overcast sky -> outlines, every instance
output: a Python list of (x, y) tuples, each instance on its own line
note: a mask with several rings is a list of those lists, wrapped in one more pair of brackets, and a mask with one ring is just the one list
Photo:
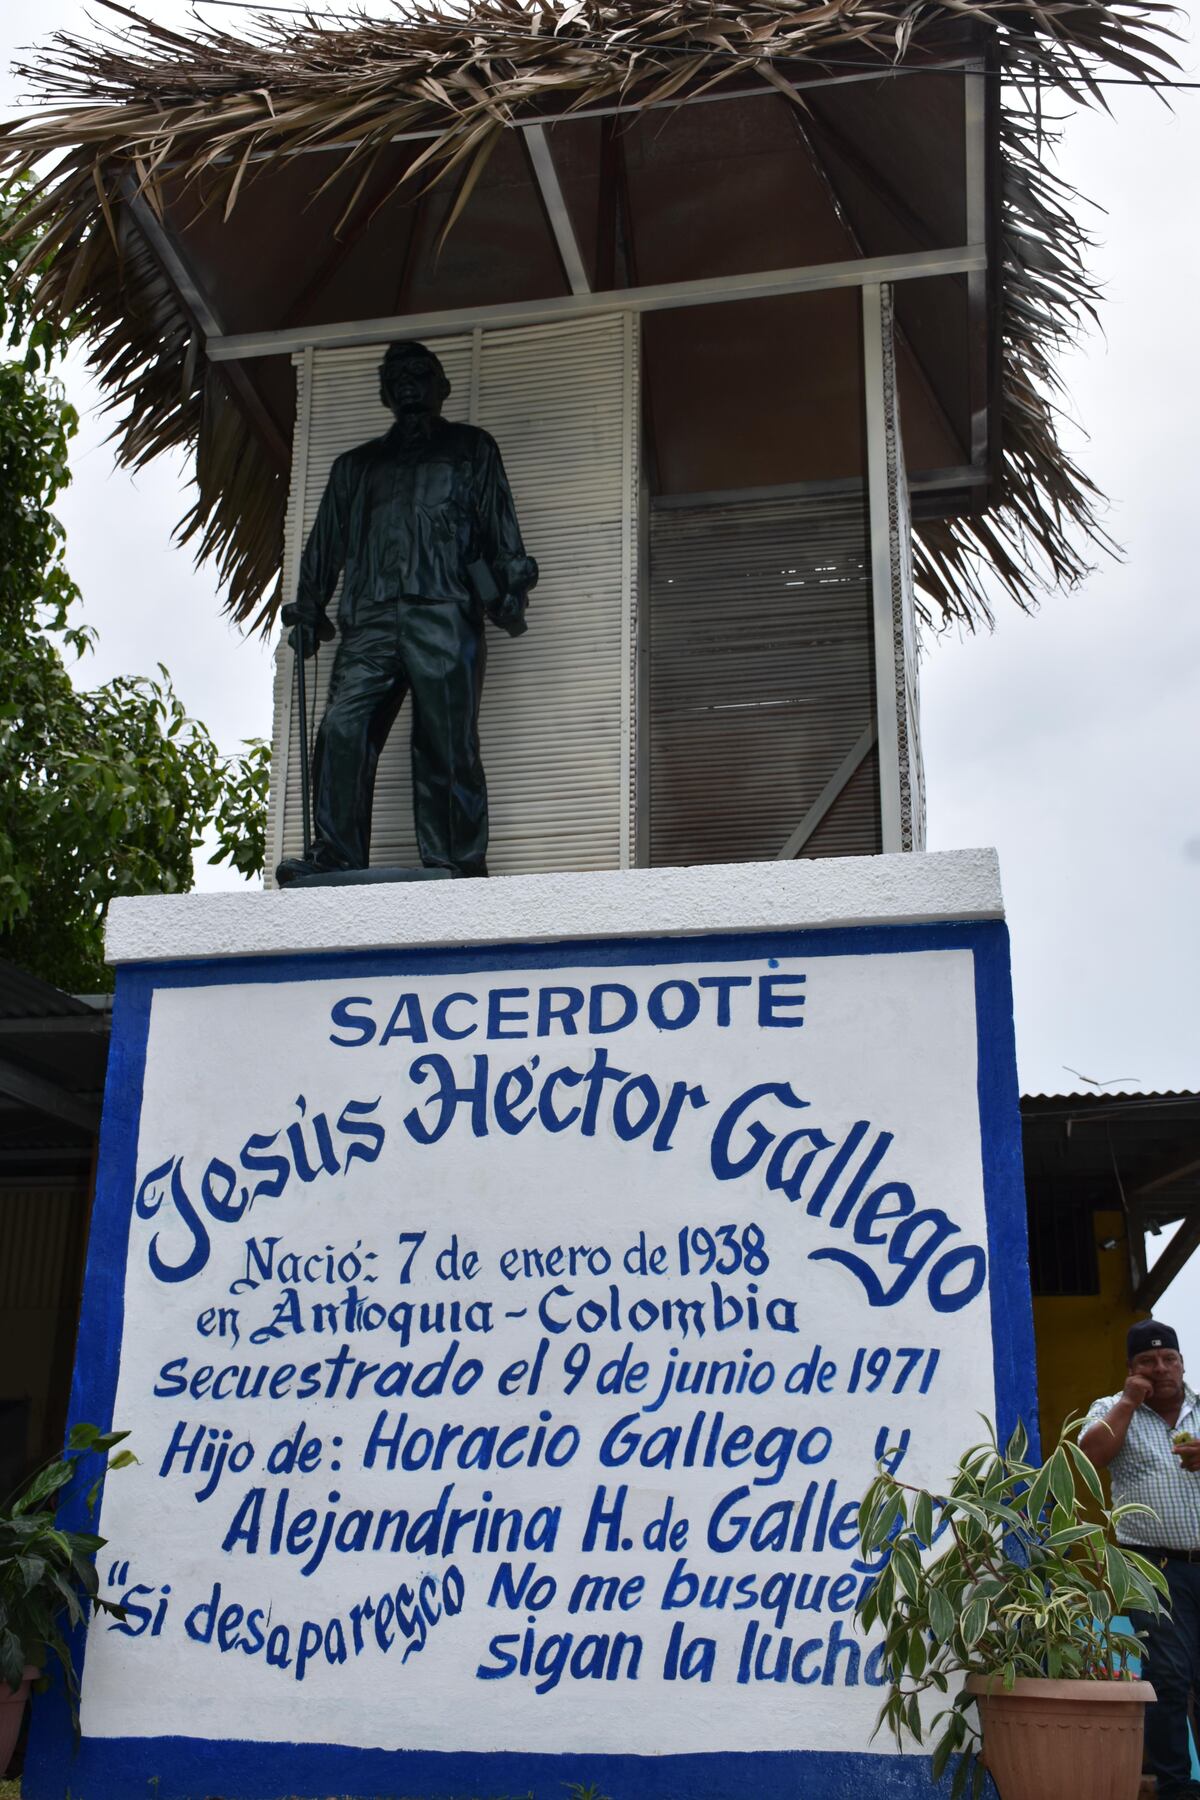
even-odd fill
[[(1104, 336), (1091, 337), (1064, 365), (1080, 433), (1077, 454), (1112, 503), (1109, 525), (1126, 558), (1102, 565), (1077, 593), (1054, 593), (1032, 619), (1002, 601), (994, 634), (932, 641), (923, 662), (922, 704), (931, 850), (985, 844), (998, 847), (1012, 939), (1018, 1055), (1023, 1092), (1079, 1091), (1087, 1085), (1068, 1068), (1111, 1088), (1200, 1089), (1200, 811), (1197, 734), (1200, 669), (1198, 577), (1200, 338), (1193, 311), (1200, 280), (1194, 197), (1200, 188), (1200, 90), (1176, 94), (1173, 111), (1149, 93), (1109, 88), (1111, 115), (1079, 114), (1069, 124), (1059, 170), (1106, 208), (1088, 216), (1099, 242), (1092, 266), (1105, 285)], [(101, 638), (85, 679), (167, 665), (188, 708), (206, 721), (225, 750), (270, 730), (272, 660), (261, 640), (243, 638), (223, 621), (213, 581), (170, 543), (182, 507), (180, 467), (162, 463), (134, 479), (114, 470), (91, 389), (76, 366), (68, 381), (85, 418), (74, 461), (75, 484), (63, 504), (71, 567)], [(59, 28), (87, 26), (83, 0), (2, 0), (0, 62)], [(1186, 1276), (1163, 1305), (1196, 1316), (1191, 1363), (1200, 1370), (1200, 1274)], [(142, 0), (143, 13), (177, 26), (190, 16), (183, 0)], [(202, 870), (201, 886), (238, 885), (228, 872)], [(1180, 51), (1186, 74), (1196, 79), (1197, 50), (1191, 41)], [(203, 16), (230, 28), (238, 15), (210, 6)], [(6, 74), (4, 100), (15, 105), (19, 90)]]

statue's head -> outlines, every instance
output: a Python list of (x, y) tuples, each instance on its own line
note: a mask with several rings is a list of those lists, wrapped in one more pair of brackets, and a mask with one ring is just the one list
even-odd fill
[(443, 402), (450, 391), (450, 385), (439, 358), (421, 342), (410, 340), (390, 344), (380, 368), (380, 395), (382, 401), (398, 418), (416, 413), (440, 415)]

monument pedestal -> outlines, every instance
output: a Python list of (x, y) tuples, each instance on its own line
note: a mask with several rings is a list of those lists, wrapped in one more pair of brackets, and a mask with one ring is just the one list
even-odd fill
[(92, 1626), (82, 1670), (82, 1744), (74, 1757), (61, 1699), (39, 1702), (24, 1789), (33, 1800), (114, 1800), (152, 1781), (159, 1798), (556, 1793), (576, 1781), (619, 1795), (927, 1795), (927, 1762), (871, 1737), (884, 1681), (878, 1646), (855, 1636), (853, 1608), (876, 1570), (857, 1553), (856, 1506), (881, 1456), (935, 1483), (979, 1432), (978, 1414), (1033, 1418), (1033, 1362), (1006, 932), (991, 852), (806, 862), (116, 902), (108, 943), (118, 974), (112, 1053), (72, 1416), (127, 1429), (140, 1462), (103, 1494), (101, 1586), (130, 1616)]

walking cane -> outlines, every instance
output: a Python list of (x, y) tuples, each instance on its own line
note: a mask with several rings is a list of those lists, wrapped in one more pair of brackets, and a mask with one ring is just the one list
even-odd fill
[(298, 623), (293, 627), (292, 642), (296, 666), (297, 701), (299, 710), (300, 768), (302, 815), (303, 855), (307, 861), (311, 856), (312, 842), (310, 772), (304, 642), (304, 628)]

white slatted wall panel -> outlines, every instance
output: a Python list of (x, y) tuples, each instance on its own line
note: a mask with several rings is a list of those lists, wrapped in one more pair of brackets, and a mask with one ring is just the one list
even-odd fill
[[(480, 723), (491, 820), (489, 867), (493, 873), (622, 867), (629, 859), (632, 628), (636, 491), (637, 338), (628, 314), (432, 340), (453, 387), (445, 416), (478, 423), (497, 439), (514, 490), (523, 536), (542, 573), (530, 603), (528, 633), (514, 641), (487, 627), (489, 661)], [(360, 349), (307, 352), (297, 359), (299, 390), (284, 586), (292, 594), (300, 549), (312, 525), (331, 463), (338, 453), (388, 428), (389, 416), (378, 402), (379, 345)], [(292, 657), (282, 648), (277, 663), (270, 864), (300, 849), (299, 751)], [(412, 822), (407, 702), (379, 764), (372, 836), (372, 863), (415, 864), (418, 860)], [(308, 702), (319, 723), (334, 647), (323, 648)]]

